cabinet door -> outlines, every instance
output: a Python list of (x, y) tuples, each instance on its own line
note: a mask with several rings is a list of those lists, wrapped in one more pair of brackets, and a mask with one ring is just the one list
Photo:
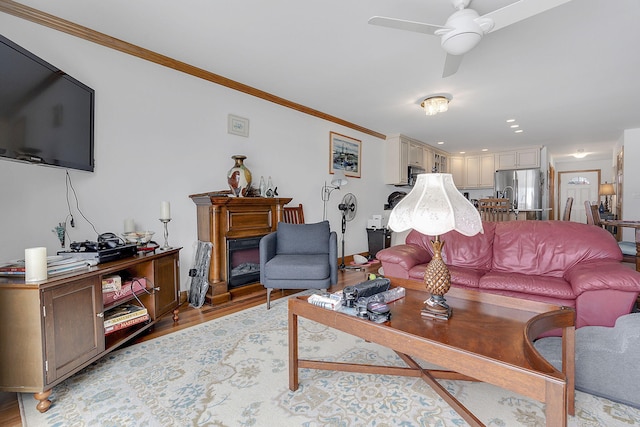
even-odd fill
[(154, 285), (156, 289), (154, 294), (155, 304), (155, 319), (166, 313), (176, 308), (179, 302), (178, 291), (179, 286), (178, 255), (162, 257), (154, 260)]
[(471, 188), (475, 188), (479, 187), (480, 165), (480, 156), (470, 156), (465, 158), (466, 172), (466, 187)]
[(413, 166), (425, 167), (424, 166), (423, 149), (422, 145), (414, 143), (409, 143), (409, 164)]
[(450, 157), (450, 167), (452, 176), (455, 184), (458, 189), (462, 189), (466, 187), (466, 180), (465, 178), (466, 172), (464, 160), (464, 157)]
[(72, 281), (64, 285), (43, 291), (42, 295), (45, 336), (45, 351), (46, 383), (50, 384), (57, 379), (73, 371), (105, 350), (105, 341), (103, 329), (101, 284), (98, 276), (88, 278)]
[(480, 163), (479, 186), (484, 187), (493, 188), (494, 186), (495, 164), (493, 155), (486, 155), (480, 157)]
[(526, 150), (521, 150), (517, 152), (517, 162), (519, 168), (535, 168), (539, 167), (540, 163), (540, 150), (536, 149), (530, 149)]
[(499, 153), (495, 154), (495, 166), (496, 170), (513, 169), (517, 168), (517, 164), (516, 153), (515, 151)]
[(394, 136), (389, 138), (385, 143), (386, 145), (385, 168), (385, 184), (402, 185), (406, 185), (408, 181), (409, 149), (409, 144), (407, 140), (398, 136)]

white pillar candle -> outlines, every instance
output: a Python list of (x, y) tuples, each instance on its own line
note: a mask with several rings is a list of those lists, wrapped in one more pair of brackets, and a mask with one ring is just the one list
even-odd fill
[(26, 282), (37, 282), (47, 280), (47, 253), (45, 247), (37, 247), (35, 248), (31, 248), (25, 249), (25, 278)]
[(129, 219), (125, 219), (124, 224), (124, 232), (126, 233), (135, 231), (135, 224), (133, 219), (131, 218), (127, 218)]
[(167, 201), (162, 201), (161, 204), (161, 214), (160, 219), (163, 220), (167, 220), (171, 219), (170, 208), (170, 203)]

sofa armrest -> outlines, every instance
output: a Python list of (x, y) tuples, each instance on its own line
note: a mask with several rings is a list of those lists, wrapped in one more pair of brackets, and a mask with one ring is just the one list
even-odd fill
[(564, 279), (570, 283), (575, 294), (577, 296), (586, 291), (611, 289), (616, 290), (634, 292), (640, 292), (640, 273), (624, 265), (618, 261), (610, 260), (602, 260), (579, 263), (566, 271), (565, 270)]
[(262, 284), (266, 283), (265, 272), (264, 265), (271, 259), (276, 255), (277, 241), (277, 232), (273, 232), (262, 237), (259, 243), (260, 270), (260, 280)]
[(404, 244), (394, 246), (381, 250), (376, 254), (376, 258), (382, 262), (383, 269), (385, 269), (385, 274), (388, 274), (387, 270), (399, 271), (406, 272), (406, 277), (404, 273), (400, 276), (395, 274), (396, 277), (403, 277), (408, 278), (408, 273), (414, 266), (427, 263), (431, 260), (431, 255), (426, 249), (413, 245)]

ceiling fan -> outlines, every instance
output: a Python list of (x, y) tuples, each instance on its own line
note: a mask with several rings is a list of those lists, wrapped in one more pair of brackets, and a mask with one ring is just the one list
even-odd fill
[(481, 40), (484, 35), (498, 30), (515, 23), (558, 6), (572, 0), (521, 0), (481, 16), (474, 10), (467, 7), (471, 0), (450, 0), (456, 10), (447, 20), (444, 25), (439, 25), (378, 16), (374, 16), (368, 20), (369, 24), (409, 31), (418, 32), (441, 37), (441, 45), (447, 54), (442, 77), (447, 77), (456, 73), (464, 55), (476, 46)]

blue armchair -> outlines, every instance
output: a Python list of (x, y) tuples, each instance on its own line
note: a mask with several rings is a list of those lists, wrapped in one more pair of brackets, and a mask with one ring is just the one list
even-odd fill
[(337, 283), (338, 265), (337, 242), (337, 232), (331, 232), (328, 220), (319, 223), (309, 224), (297, 224), (279, 223), (277, 231), (264, 236), (260, 241), (259, 247), (260, 253), (260, 280), (267, 290), (267, 309), (270, 309), (270, 296), (272, 289), (326, 289)]

